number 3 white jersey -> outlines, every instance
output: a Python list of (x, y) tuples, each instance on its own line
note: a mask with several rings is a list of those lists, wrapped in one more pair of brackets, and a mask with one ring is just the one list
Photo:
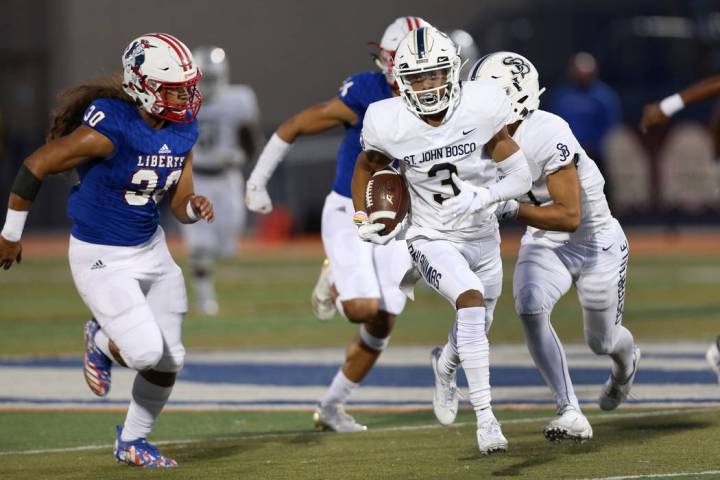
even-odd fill
[(240, 146), (238, 131), (244, 125), (259, 123), (259, 111), (255, 94), (251, 87), (244, 85), (231, 85), (222, 89), (208, 102), (204, 103), (197, 118), (200, 128), (200, 135), (193, 151), (193, 164), (201, 173), (203, 169), (209, 170), (242, 165), (247, 161), (246, 154)]
[[(543, 205), (552, 203), (547, 184), (547, 176), (572, 162), (576, 165), (581, 191), (581, 224), (575, 232), (542, 232), (545, 236), (558, 240), (583, 239), (610, 223), (611, 215), (607, 201), (603, 191), (605, 181), (595, 163), (586, 153), (573, 134), (568, 124), (558, 116), (542, 110), (536, 110), (523, 120), (513, 137), (526, 155), (533, 178), (533, 186), (529, 193), (518, 200), (524, 203)], [(532, 227), (529, 227), (529, 231), (538, 231)]]
[(494, 161), (481, 155), (484, 146), (507, 122), (511, 109), (506, 92), (493, 82), (475, 81), (461, 84), (462, 91), (456, 104), (450, 107), (442, 124), (436, 127), (431, 126), (409, 111), (402, 98), (396, 97), (371, 104), (365, 116), (362, 133), (363, 150), (376, 150), (400, 162), (401, 170), (407, 181), (411, 198), (410, 227), (406, 235), (409, 240), (418, 237), (466, 241), (497, 234), (497, 221), (493, 214), (482, 211), (468, 217), (458, 226), (441, 205), (445, 200), (459, 193), (459, 189), (452, 183), (451, 174), (456, 173), (461, 179), (478, 186), (488, 186), (496, 181), (496, 167)]

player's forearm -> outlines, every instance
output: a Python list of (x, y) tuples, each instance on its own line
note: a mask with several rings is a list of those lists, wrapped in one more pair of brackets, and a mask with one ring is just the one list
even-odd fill
[(297, 137), (302, 136), (319, 134), (342, 124), (341, 120), (326, 115), (325, 110), (326, 104), (320, 104), (308, 108), (296, 114), (284, 122), (277, 128), (276, 133), (282, 140), (288, 143), (293, 143)]
[(714, 97), (720, 95), (720, 74), (706, 79), (695, 84), (680, 92), (680, 95), (685, 105), (697, 103)]
[(368, 183), (372, 175), (373, 171), (364, 153), (361, 153), (356, 162), (351, 184), (352, 199), (355, 211), (366, 211), (365, 194)]
[(275, 133), (270, 139), (264, 147), (248, 180), (248, 184), (254, 185), (264, 189), (275, 170), (287, 154), (292, 145)]
[(579, 210), (570, 208), (566, 205), (558, 204), (543, 206), (538, 206), (526, 204), (520, 204), (517, 217), (517, 220), (523, 224), (544, 230), (570, 232), (574, 232), (579, 226), (581, 222), (581, 215)]
[(193, 210), (190, 201), (195, 194), (190, 193), (185, 195), (180, 196), (176, 194), (171, 200), (171, 210), (176, 219), (181, 223), (186, 224), (191, 224), (196, 222), (199, 218), (197, 214)]
[(488, 187), (494, 203), (507, 200), (521, 196), (530, 190), (532, 186), (532, 176), (528, 166), (527, 160), (523, 152), (519, 149), (497, 164), (498, 169), (501, 179)]

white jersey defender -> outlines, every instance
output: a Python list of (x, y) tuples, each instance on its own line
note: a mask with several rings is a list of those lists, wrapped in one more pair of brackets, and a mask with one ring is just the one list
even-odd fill
[(406, 178), (411, 196), (411, 212), (409, 216), (409, 227), (405, 236), (409, 241), (416, 237), (462, 241), (469, 241), (496, 235), (498, 222), (488, 210), (482, 210), (468, 216), (458, 225), (454, 224), (443, 209), (443, 202), (457, 194), (459, 190), (450, 177), (454, 173), (463, 180), (478, 186), (486, 186), (496, 182), (496, 168), (494, 160), (482, 156), (483, 147), (507, 122), (511, 109), (506, 93), (492, 82), (471, 82), (461, 86), (461, 100), (450, 106), (442, 125), (434, 128), (411, 112), (400, 97), (388, 99), (372, 104), (368, 109), (364, 122), (362, 138), (364, 149), (376, 150), (399, 161), (401, 171)]
[[(555, 203), (547, 181), (551, 178), (555, 197), (566, 195), (566, 204), (581, 211), (579, 221), (571, 226), (560, 223), (565, 231), (550, 231), (529, 226), (522, 240), (513, 280), (515, 308), (523, 323), (529, 351), (556, 399), (558, 416), (546, 425), (544, 432), (549, 440), (569, 438), (582, 441), (592, 437), (592, 428), (582, 414), (572, 385), (563, 348), (550, 322), (550, 315), (557, 301), (575, 284), (582, 309), (585, 338), (593, 353), (610, 355), (614, 363), (613, 371), (600, 396), (600, 407), (606, 410), (614, 408), (627, 397), (635, 375), (639, 354), (631, 333), (622, 324), (629, 251), (628, 242), (620, 225), (612, 216), (603, 192), (604, 180), (599, 170), (580, 145), (565, 121), (556, 115), (538, 109), (540, 96), (544, 89), (540, 89), (537, 70), (528, 59), (514, 52), (496, 52), (481, 59), (471, 69), (470, 80), (490, 79), (504, 88), (512, 102), (513, 116), (510, 127), (513, 138), (525, 152), (533, 178), (532, 190), (517, 200), (540, 208), (524, 206), (518, 208), (520, 220), (530, 225)], [(553, 185), (579, 187), (579, 197), (565, 194)]]

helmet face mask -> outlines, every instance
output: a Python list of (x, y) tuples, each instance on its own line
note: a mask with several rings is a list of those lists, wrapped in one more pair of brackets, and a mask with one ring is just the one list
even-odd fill
[(462, 63), (456, 45), (448, 36), (432, 27), (425, 27), (408, 34), (401, 42), (395, 57), (394, 75), (401, 95), (409, 109), (414, 113), (420, 115), (432, 115), (446, 110), (459, 95), (459, 74)]
[(503, 87), (510, 98), (512, 109), (509, 124), (525, 119), (529, 113), (539, 109), (540, 97), (546, 88), (539, 88), (539, 74), (533, 64), (526, 58), (516, 53), (504, 51), (486, 55), (473, 65), (468, 76), (468, 81), (482, 79), (494, 81)]
[(123, 88), (128, 95), (135, 100), (136, 104), (150, 115), (177, 123), (188, 123), (194, 120), (202, 103), (202, 96), (197, 86), (202, 75), (199, 69), (194, 63), (191, 53), (183, 43), (171, 35), (159, 33), (145, 34), (132, 41), (123, 53)]

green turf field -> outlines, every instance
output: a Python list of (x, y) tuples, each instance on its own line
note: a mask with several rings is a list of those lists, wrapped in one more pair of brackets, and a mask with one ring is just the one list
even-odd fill
[[(321, 257), (263, 256), (252, 258), (241, 258), (225, 262), (217, 268), (222, 314), (215, 318), (200, 318), (190, 313), (184, 328), (184, 342), (190, 349), (343, 346), (357, 329), (339, 318), (322, 325), (311, 316), (309, 305), (309, 296), (318, 274)], [(720, 301), (720, 255), (699, 254), (695, 255), (634, 255), (631, 259), (625, 309), (625, 323), (641, 341), (671, 339), (683, 339), (709, 341), (719, 333)], [(2, 305), (0, 309), (0, 356), (63, 354), (79, 354), (82, 347), (82, 325), (89, 315), (73, 286), (66, 258), (29, 258), (21, 265), (0, 274)], [(409, 303), (393, 334), (393, 344), (414, 345), (432, 345), (444, 341), (453, 316), (450, 306), (438, 295), (421, 285), (417, 290), (417, 301)], [(513, 258), (506, 258), (504, 293), (497, 307), (491, 337), (493, 343), (523, 342), (522, 329), (514, 313), (511, 289)], [(557, 306), (553, 315), (555, 329), (564, 341), (582, 341), (582, 323), (575, 293), (571, 291)]]
[[(534, 479), (597, 478), (619, 475), (644, 475), (712, 471), (716, 474), (678, 478), (720, 478), (720, 411), (697, 410), (640, 412), (628, 410), (612, 414), (589, 413), (588, 417), (594, 426), (594, 439), (583, 444), (547, 442), (540, 433), (548, 412), (500, 411), (498, 415), (510, 443), (508, 453), (484, 457), (477, 452), (473, 414), (461, 411), (456, 427), (439, 427), (430, 412), (406, 413), (357, 413), (358, 420), (368, 424), (370, 431), (353, 434), (333, 434), (315, 433), (308, 429), (309, 414), (300, 412), (268, 413), (221, 412), (167, 413), (161, 417), (153, 437), (161, 443), (164, 452), (174, 457), (181, 464), (178, 470), (149, 472), (113, 463), (109, 439), (113, 433), (110, 426), (122, 420), (121, 413), (38, 413), (18, 414), (0, 413), (0, 478), (5, 479), (114, 479), (149, 478), (198, 479), (422, 479), (511, 478)], [(1, 454), (10, 451), (47, 448), (68, 450), (28, 454)]]
[[(93, 412), (0, 412), (0, 479), (130, 478), (225, 479), (285, 479), (568, 478), (603, 478), (615, 476), (693, 473), (708, 471), (717, 473), (662, 478), (720, 478), (720, 411), (693, 409), (640, 412), (627, 408), (610, 415), (589, 411), (596, 438), (585, 444), (549, 444), (539, 432), (551, 411), (497, 411), (511, 445), (508, 454), (483, 458), (477, 453), (472, 413), (461, 412), (458, 427), (438, 428), (431, 412), (405, 413), (358, 412), (356, 417), (371, 428), (367, 433), (343, 435), (313, 433), (309, 412), (167, 412), (160, 419), (152, 438), (163, 443), (163, 450), (182, 463), (179, 470), (148, 472), (115, 465), (111, 457), (112, 425), (121, 422), (125, 413)], [(218, 269), (219, 292), (223, 313), (217, 318), (201, 318), (191, 313), (186, 321), (184, 340), (190, 349), (345, 346), (357, 328), (337, 319), (322, 325), (310, 315), (308, 300), (320, 266), (321, 256), (265, 255), (224, 262)], [(636, 255), (631, 259), (625, 321), (640, 341), (683, 339), (709, 341), (719, 333), (720, 255)], [(82, 324), (89, 314), (74, 290), (66, 258), (28, 258), (20, 267), (1, 273), (0, 356), (80, 354), (82, 347)], [(453, 315), (449, 304), (425, 288), (420, 288), (396, 327), (392, 344), (431, 345), (443, 343)], [(510, 281), (514, 259), (505, 258), (505, 293), (497, 308), (491, 338), (492, 343), (522, 343), (522, 330), (513, 312)], [(573, 291), (555, 307), (554, 326), (564, 341), (582, 341), (582, 323)], [(18, 454), (14, 452), (48, 449), (60, 451)]]

